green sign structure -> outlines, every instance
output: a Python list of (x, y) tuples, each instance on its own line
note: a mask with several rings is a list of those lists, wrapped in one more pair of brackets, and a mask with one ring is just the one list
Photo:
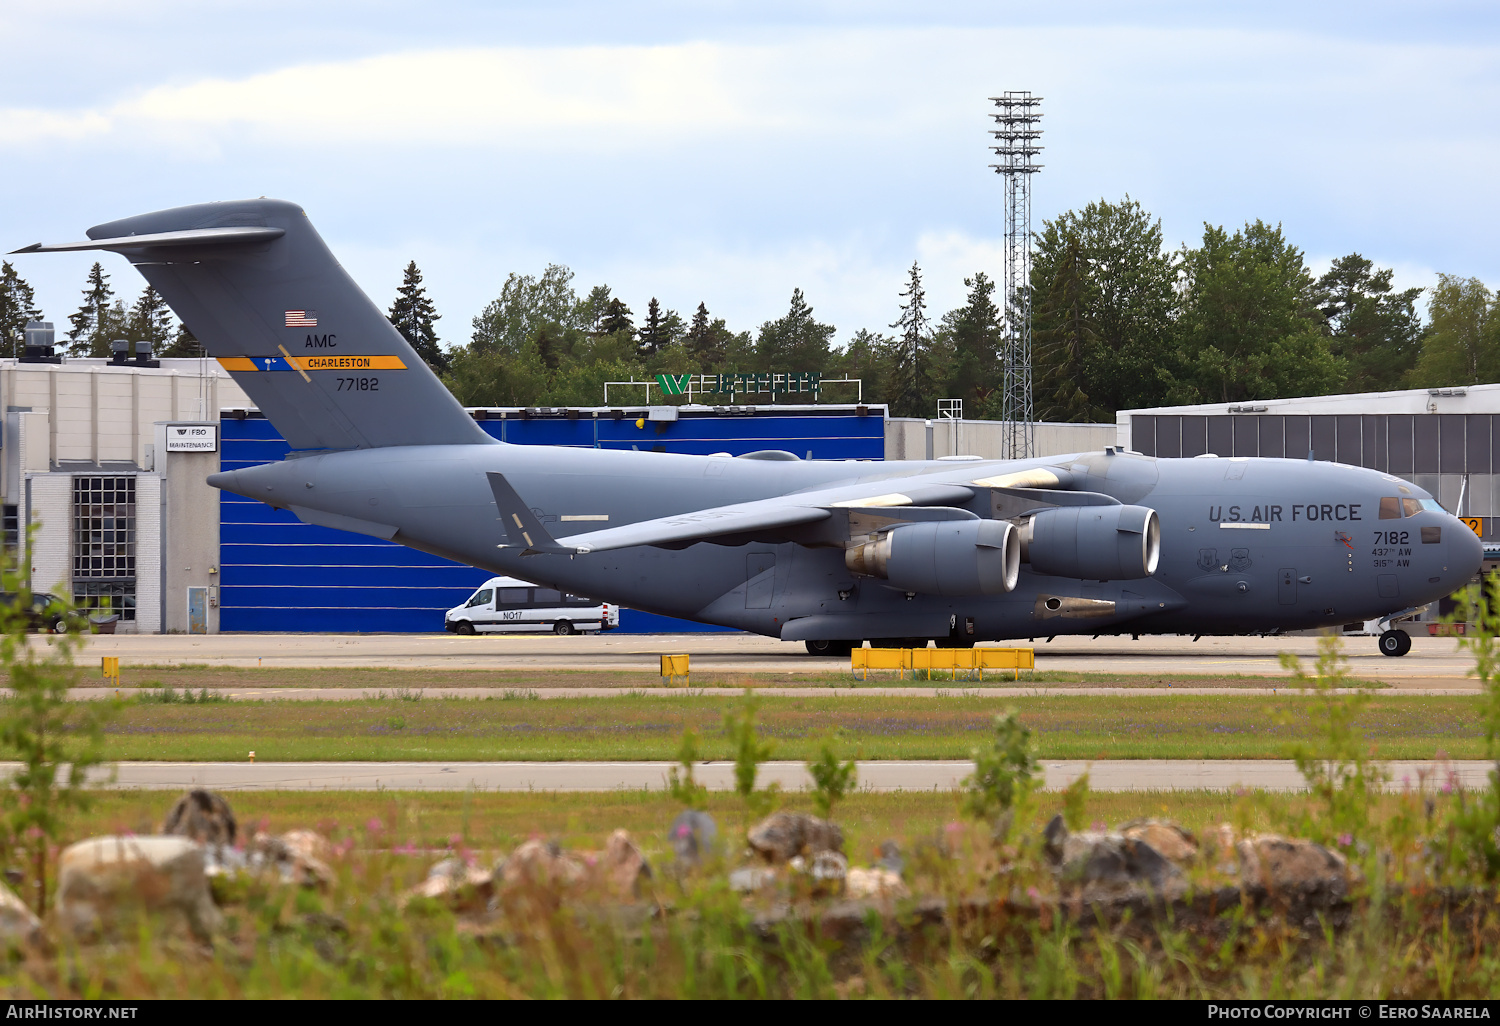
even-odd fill
[(821, 372), (777, 372), (773, 373), (730, 373), (697, 375), (694, 383), (694, 375), (656, 374), (655, 378), (664, 395), (675, 396), (699, 394), (733, 395), (740, 394), (746, 395), (769, 392), (773, 395), (810, 393), (816, 402), (820, 397)]

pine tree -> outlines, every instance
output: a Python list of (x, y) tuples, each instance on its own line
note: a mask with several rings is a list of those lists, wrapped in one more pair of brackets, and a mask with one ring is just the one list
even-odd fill
[(17, 274), (11, 263), (4, 262), (0, 264), (0, 341), (8, 342), (7, 348), (12, 356), (19, 356), (24, 339), (24, 329), (27, 322), (40, 319), (42, 315), (40, 309), (35, 306), (33, 287)]
[(388, 319), (424, 362), (440, 374), (448, 369), (449, 356), (441, 347), (433, 325), (440, 317), (422, 285), (422, 275), (413, 259), (405, 268), (403, 281), (395, 301), (388, 314)]
[(833, 325), (817, 322), (801, 288), (794, 288), (787, 313), (777, 320), (765, 322), (760, 329), (757, 340), (757, 359), (774, 372), (787, 371), (821, 371), (827, 366), (830, 356), (830, 343), (836, 329)]
[(153, 355), (157, 355), (166, 349), (173, 334), (173, 319), (170, 309), (155, 288), (148, 285), (130, 311), (128, 320), (127, 337), (137, 342), (149, 344)]
[(635, 328), (631, 318), (632, 312), (618, 296), (608, 302), (603, 319), (599, 326), (600, 332), (605, 335), (611, 335), (623, 332), (630, 336), (635, 335)]
[(973, 409), (978, 412), (988, 394), (1000, 384), (1002, 336), (999, 312), (993, 298), (996, 285), (984, 272), (977, 272), (973, 277), (964, 279), (964, 285), (970, 289), (966, 304), (944, 320), (951, 325), (952, 364), (947, 375), (949, 396), (980, 400), (980, 404)]
[(95, 262), (90, 269), (80, 308), (68, 318), (71, 326), (66, 349), (69, 356), (98, 356), (101, 327), (106, 321), (113, 294), (108, 277), (103, 271), (101, 263)]
[(888, 388), (893, 414), (900, 416), (931, 416), (926, 397), (927, 387), (926, 351), (931, 335), (926, 309), (925, 291), (922, 285), (920, 268), (915, 260), (909, 272), (907, 287), (898, 295), (908, 301), (900, 304), (901, 314), (891, 327), (901, 329), (898, 351)]
[(166, 348), (155, 355), (161, 358), (198, 358), (206, 355), (205, 349), (183, 322), (179, 322), (174, 336)]
[(663, 327), (663, 314), (658, 300), (653, 296), (649, 302), (645, 320), (639, 332), (638, 353), (643, 357), (649, 357), (658, 352), (667, 341)]

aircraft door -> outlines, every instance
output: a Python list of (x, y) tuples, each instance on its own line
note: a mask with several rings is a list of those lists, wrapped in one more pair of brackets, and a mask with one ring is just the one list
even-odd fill
[(746, 557), (746, 579), (745, 608), (767, 608), (771, 606), (774, 588), (776, 557), (774, 551), (750, 552)]
[(1283, 568), (1278, 571), (1278, 600), (1281, 605), (1294, 605), (1297, 600), (1298, 583), (1297, 572), (1294, 568)]

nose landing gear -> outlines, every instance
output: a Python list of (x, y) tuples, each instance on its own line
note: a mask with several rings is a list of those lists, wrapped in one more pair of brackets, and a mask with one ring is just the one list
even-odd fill
[(1378, 638), (1378, 646), (1382, 655), (1389, 657), (1398, 657), (1406, 655), (1410, 651), (1412, 643), (1409, 634), (1403, 630), (1397, 629), (1384, 631)]

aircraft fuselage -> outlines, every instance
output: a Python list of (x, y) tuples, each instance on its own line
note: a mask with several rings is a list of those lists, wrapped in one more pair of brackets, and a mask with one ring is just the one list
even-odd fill
[[(1308, 629), (1371, 619), (1436, 600), (1464, 585), (1482, 564), (1482, 548), (1473, 533), (1412, 484), (1379, 472), (1324, 462), (1273, 459), (1158, 459), (1123, 453), (1098, 453), (1017, 461), (858, 462), (786, 461), (493, 444), (395, 447), (312, 455), (214, 476), (214, 485), (297, 512), (304, 519), (384, 537), (450, 559), (633, 608), (795, 640), (994, 639), (1117, 632), (1235, 634)], [(1161, 526), (1161, 558), (1152, 577), (1118, 582), (1038, 576), (1024, 563), (1017, 587), (1008, 594), (955, 597), (909, 593), (846, 569), (843, 547), (818, 540), (740, 537), (673, 548), (645, 546), (576, 555), (523, 555), (509, 548), (485, 474), (502, 472), (555, 538), (735, 503), (784, 496), (843, 483), (871, 485), (872, 493), (924, 484), (964, 484), (1034, 467), (1066, 468), (1079, 488), (1157, 510)], [(979, 487), (965, 508), (982, 517), (1009, 518), (1027, 505), (1000, 491)]]

